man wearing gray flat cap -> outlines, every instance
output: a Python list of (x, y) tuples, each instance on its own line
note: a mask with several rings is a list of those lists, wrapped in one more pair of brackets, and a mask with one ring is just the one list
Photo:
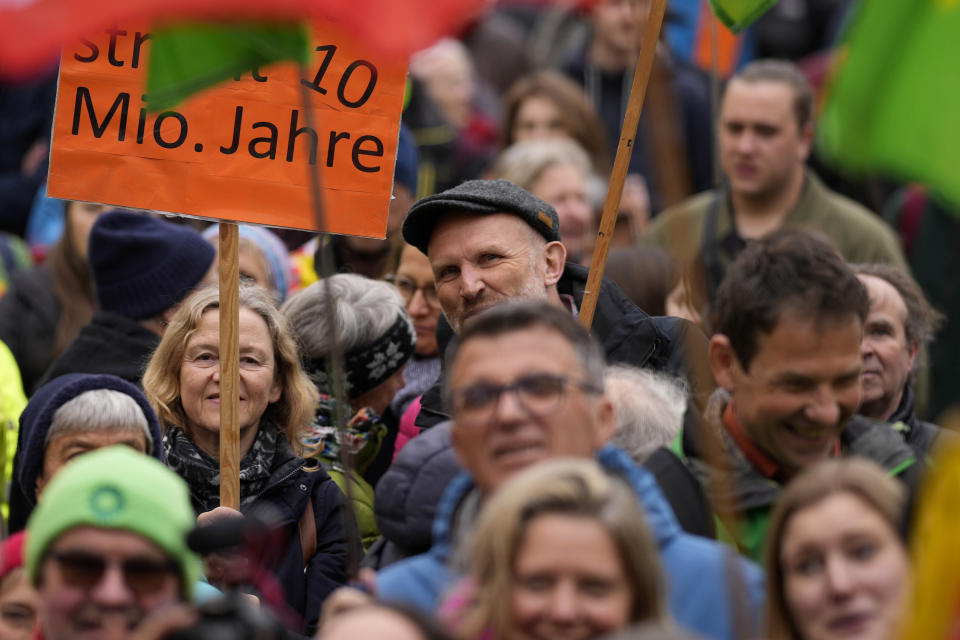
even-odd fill
[[(513, 183), (503, 180), (473, 180), (416, 202), (403, 223), (403, 238), (424, 253), (430, 261), (444, 317), (455, 334), (459, 334), (465, 321), (477, 313), (500, 302), (519, 298), (545, 301), (577, 314), (583, 299), (588, 272), (586, 268), (566, 261), (566, 251), (560, 240), (558, 216), (553, 207)], [(601, 286), (592, 331), (603, 346), (608, 363), (625, 363), (688, 378), (695, 401), (708, 396), (714, 385), (706, 360), (706, 339), (691, 323), (673, 317), (650, 317), (629, 300), (613, 282), (605, 279)], [(417, 424), (426, 428), (449, 418), (442, 406), (439, 384), (425, 394)], [(443, 347), (444, 329), (437, 329)]]
[[(571, 449), (560, 443), (592, 433), (590, 441), (599, 448), (611, 434), (597, 427), (606, 422), (574, 412), (575, 404), (555, 404), (548, 410), (528, 399), (579, 398), (598, 408), (605, 402), (602, 379), (594, 382), (588, 399), (582, 390), (589, 367), (572, 363), (590, 352), (594, 362), (620, 362), (686, 376), (685, 351), (693, 351), (694, 360), (706, 361), (706, 339), (692, 324), (678, 318), (651, 318), (631, 302), (611, 281), (602, 281), (590, 339), (576, 321), (588, 276), (586, 268), (565, 261), (566, 251), (560, 241), (557, 215), (553, 208), (508, 181), (472, 181), (419, 201), (410, 210), (402, 228), (405, 240), (428, 255), (441, 307), (454, 333), (450, 343), (464, 336), (458, 351), (443, 345), (444, 332), (438, 325), (438, 337), (450, 367), (441, 374), (447, 387), (450, 417), (438, 385), (423, 395), (417, 425), (430, 428), (410, 440), (377, 484), (374, 509), (383, 537), (372, 546), (363, 563), (378, 570), (378, 595), (433, 610), (458, 571), (451, 549), (458, 536), (470, 530), (479, 502), (514, 470), (557, 456), (593, 455), (591, 448)], [(681, 536), (705, 550), (703, 563), (682, 551), (676, 554), (697, 566), (690, 583), (711, 589), (706, 557), (726, 553), (707, 538), (714, 536), (713, 521), (697, 480), (673, 452), (661, 447), (644, 464), (649, 484), (664, 501), (648, 512), (666, 515)], [(737, 637), (728, 623), (727, 604), (711, 596), (691, 599), (673, 565), (665, 571), (679, 596), (673, 613), (682, 624), (717, 639)], [(470, 419), (462, 412), (464, 391), (490, 411)], [(546, 320), (562, 325), (568, 351), (542, 338), (552, 334)], [(486, 489), (464, 493), (462, 479), (490, 478)], [(573, 386), (551, 384), (546, 378), (559, 374)], [(513, 335), (504, 343), (487, 337), (485, 326), (498, 336)], [(688, 414), (690, 420), (699, 412), (692, 402)], [(710, 390), (710, 375), (699, 390)], [(516, 304), (517, 299), (541, 304)]]

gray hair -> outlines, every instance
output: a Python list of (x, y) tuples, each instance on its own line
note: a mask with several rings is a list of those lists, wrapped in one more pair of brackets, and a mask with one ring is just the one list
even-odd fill
[(45, 448), (54, 438), (63, 435), (84, 432), (119, 430), (144, 433), (147, 451), (151, 451), (154, 443), (150, 431), (147, 418), (137, 401), (129, 395), (113, 389), (93, 389), (82, 393), (60, 406), (54, 414), (44, 441)]
[(581, 171), (585, 178), (589, 179), (591, 175), (591, 162), (585, 150), (575, 141), (564, 138), (521, 141), (515, 143), (502, 152), (493, 169), (494, 177), (508, 180), (529, 191), (547, 168), (559, 165), (572, 165)]
[(936, 331), (940, 329), (945, 321), (945, 316), (932, 307), (920, 287), (910, 274), (897, 266), (885, 264), (854, 264), (850, 266), (855, 274), (875, 277), (888, 283), (897, 291), (904, 303), (907, 313), (904, 328), (907, 341), (922, 346), (927, 346), (932, 342)]
[[(398, 316), (405, 318), (413, 335), (413, 327), (405, 309), (403, 299), (395, 287), (383, 281), (374, 280), (354, 274), (344, 273), (331, 276), (326, 285), (322, 280), (312, 284), (286, 301), (280, 310), (288, 320), (301, 344), (304, 356), (309, 359), (320, 359), (328, 356), (337, 343), (344, 352), (370, 344), (385, 334), (397, 320)], [(332, 315), (327, 308), (326, 286), (330, 286), (330, 291), (337, 304)]]
[(606, 392), (614, 406), (617, 427), (611, 442), (627, 451), (639, 464), (659, 447), (669, 445), (680, 431), (687, 405), (687, 390), (684, 381), (654, 371), (620, 364), (606, 367)]

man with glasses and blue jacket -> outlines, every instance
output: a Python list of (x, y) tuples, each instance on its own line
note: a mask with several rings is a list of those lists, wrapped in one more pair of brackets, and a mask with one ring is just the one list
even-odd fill
[(708, 638), (729, 639), (754, 636), (762, 609), (763, 575), (758, 568), (715, 541), (683, 532), (651, 472), (637, 466), (625, 452), (606, 444), (616, 427), (612, 405), (604, 393), (604, 357), (599, 343), (569, 313), (546, 303), (516, 301), (497, 305), (471, 318), (460, 327), (460, 347), (448, 357), (444, 393), (453, 420), (415, 438), (407, 448), (438, 438), (448, 438), (464, 471), (447, 485), (433, 525), (433, 544), (429, 551), (381, 569), (377, 579), (378, 595), (385, 600), (401, 600), (432, 612), (462, 575), (453, 551), (471, 528), (486, 498), (501, 489), (509, 491), (508, 481), (516, 472), (542, 461), (560, 457), (594, 457), (605, 469), (626, 479), (635, 491), (654, 535), (666, 577), (669, 611), (679, 626)]

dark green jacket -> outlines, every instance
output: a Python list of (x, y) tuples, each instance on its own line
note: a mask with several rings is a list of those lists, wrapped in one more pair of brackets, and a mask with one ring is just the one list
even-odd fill
[[(784, 223), (785, 227), (810, 229), (822, 232), (828, 237), (847, 261), (853, 263), (885, 263), (908, 269), (895, 233), (881, 218), (859, 204), (828, 189), (812, 171), (807, 170), (804, 186), (797, 204), (789, 211)], [(716, 261), (718, 270), (724, 273), (735, 257), (723, 243), (734, 228), (733, 212), (726, 190), (713, 190), (696, 195), (658, 215), (642, 240), (642, 244), (664, 248), (681, 265), (686, 265), (697, 256), (701, 261), (707, 253), (704, 238), (707, 217), (712, 207), (718, 208), (710, 245), (716, 248)]]
[(344, 494), (349, 496), (353, 510), (359, 529), (364, 551), (368, 550), (371, 545), (379, 538), (380, 534), (374, 515), (374, 490), (355, 470), (351, 474), (353, 481), (348, 495), (346, 485), (345, 476), (339, 463), (334, 463), (322, 458), (320, 461), (327, 473)]

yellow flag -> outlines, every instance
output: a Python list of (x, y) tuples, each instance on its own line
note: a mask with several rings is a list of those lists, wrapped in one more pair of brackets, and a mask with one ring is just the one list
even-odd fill
[(957, 624), (960, 601), (960, 546), (957, 542), (957, 531), (960, 524), (960, 446), (941, 450), (922, 488), (911, 534), (911, 552), (913, 564), (913, 590), (900, 637), (904, 640), (943, 640), (960, 638), (960, 628)]

